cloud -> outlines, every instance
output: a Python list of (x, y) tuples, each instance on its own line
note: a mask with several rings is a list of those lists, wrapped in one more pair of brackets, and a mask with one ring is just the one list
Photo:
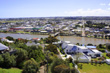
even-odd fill
[(102, 6), (103, 6), (107, 5), (104, 3), (99, 4)]
[(110, 6), (110, 2), (108, 5)]
[(66, 10), (65, 15), (70, 16), (110, 16), (110, 10), (108, 9), (109, 10), (97, 9), (89, 9), (85, 10), (83, 9), (80, 9), (72, 11), (67, 11)]
[(110, 8), (107, 9), (110, 10)]

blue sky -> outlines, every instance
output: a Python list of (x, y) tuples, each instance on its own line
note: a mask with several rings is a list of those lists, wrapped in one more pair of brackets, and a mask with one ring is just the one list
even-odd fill
[(0, 0), (0, 18), (9, 18), (24, 17), (47, 17), (62, 16), (110, 16), (110, 0)]

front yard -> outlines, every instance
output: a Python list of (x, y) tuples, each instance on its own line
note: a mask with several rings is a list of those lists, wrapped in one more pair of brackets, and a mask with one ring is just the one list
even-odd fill
[(82, 65), (82, 69), (78, 68), (80, 72), (81, 73), (110, 73), (110, 65), (107, 65), (106, 63), (104, 64), (99, 65), (101, 64), (94, 65), (96, 64), (91, 65), (91, 63), (87, 64), (88, 63), (81, 63)]

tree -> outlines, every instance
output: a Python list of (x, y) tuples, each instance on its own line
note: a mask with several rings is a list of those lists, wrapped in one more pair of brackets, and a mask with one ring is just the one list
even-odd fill
[(68, 62), (61, 59), (55, 59), (53, 63), (52, 62), (51, 71), (53, 73), (78, 73), (77, 69), (73, 68), (72, 69), (69, 67), (69, 63)]
[(0, 54), (0, 67), (2, 67), (4, 60), (2, 56)]
[(7, 68), (12, 67), (16, 65), (16, 59), (15, 61), (16, 57), (13, 55), (8, 54), (10, 53), (6, 53), (2, 55), (4, 60), (3, 65), (3, 67)]
[(19, 48), (21, 49), (18, 49), (16, 53), (15, 52), (16, 58), (17, 66), (21, 68), (23, 66), (22, 62), (28, 58), (28, 52), (26, 50)]
[(39, 65), (32, 57), (31, 59), (25, 62), (24, 65), (23, 72), (21, 73), (37, 73), (39, 69)]
[(94, 45), (90, 43), (88, 44), (86, 45), (88, 46), (92, 46)]
[(33, 58), (38, 62), (40, 62), (44, 60), (44, 55), (42, 51), (42, 47), (41, 46), (35, 47), (37, 46), (32, 46), (28, 48), (30, 49), (28, 51), (29, 55), (29, 58)]
[(55, 66), (54, 71), (55, 73), (59, 73), (63, 72), (64, 73), (63, 71), (69, 68), (67, 67), (69, 66), (64, 65), (66, 64), (63, 64)]
[(50, 51), (50, 52), (54, 52), (52, 53), (58, 54), (57, 47), (55, 45), (49, 44), (47, 47), (46, 45), (46, 49)]
[(51, 42), (57, 42), (58, 40), (56, 37), (49, 35), (49, 37), (45, 39), (45, 42), (51, 44), (53, 43)]
[(101, 44), (99, 44), (99, 48), (103, 48), (103, 45)]
[(10, 36), (7, 36), (6, 39), (10, 40), (14, 40), (14, 38)]
[(53, 62), (51, 66), (51, 71), (52, 73), (56, 73), (54, 69), (55, 69), (55, 67), (59, 65), (64, 64), (67, 66), (69, 66), (67, 62), (61, 59), (56, 58)]
[(106, 47), (110, 52), (110, 43), (108, 43), (107, 42)]

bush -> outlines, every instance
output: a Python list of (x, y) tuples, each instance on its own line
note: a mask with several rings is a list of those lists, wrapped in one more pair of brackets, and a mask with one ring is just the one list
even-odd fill
[(71, 70), (67, 61), (63, 61), (62, 59), (57, 59), (55, 60), (54, 60), (53, 64), (52, 62), (51, 71), (53, 73), (78, 73), (76, 69), (74, 68), (72, 69)]
[(51, 71), (52, 73), (56, 73), (54, 70), (55, 67), (62, 64), (66, 64), (67, 66), (67, 63), (61, 59), (56, 58), (53, 62), (51, 66)]
[(50, 51), (50, 52), (54, 52), (52, 53), (58, 54), (57, 47), (55, 45), (49, 44), (47, 47), (46, 45), (46, 49)]
[(99, 51), (104, 52), (105, 52), (105, 49), (99, 49)]
[(34, 46), (30, 46), (32, 47), (29, 47), (28, 54), (29, 58), (33, 58), (38, 62), (42, 61), (43, 59), (44, 61), (44, 55), (42, 51), (42, 47), (38, 46), (39, 47)]
[(82, 68), (82, 64), (78, 64), (78, 66), (81, 70)]
[(2, 67), (4, 60), (2, 56), (0, 54), (0, 67)]
[(16, 66), (16, 59), (15, 61), (16, 57), (13, 55), (8, 54), (10, 53), (6, 53), (2, 55), (3, 59), (4, 59), (3, 66), (3, 67), (8, 68)]
[(49, 35), (49, 37), (44, 40), (46, 43), (51, 44), (54, 42), (57, 42), (58, 40), (56, 37)]
[(72, 58), (70, 56), (67, 60), (70, 62), (68, 63), (72, 63)]
[(6, 39), (10, 40), (14, 40), (14, 38), (10, 36), (7, 36)]
[(107, 53), (106, 56), (110, 57), (110, 53)]
[(39, 69), (39, 66), (36, 61), (32, 58), (31, 59), (25, 62), (24, 65), (23, 72), (21, 73), (37, 73)]
[(90, 43), (88, 44), (86, 45), (88, 46), (92, 46), (94, 45)]
[(23, 64), (22, 64), (24, 60), (26, 60), (28, 57), (28, 52), (25, 50), (20, 48), (20, 50), (19, 48), (15, 54), (16, 56), (17, 67), (22, 68)]

